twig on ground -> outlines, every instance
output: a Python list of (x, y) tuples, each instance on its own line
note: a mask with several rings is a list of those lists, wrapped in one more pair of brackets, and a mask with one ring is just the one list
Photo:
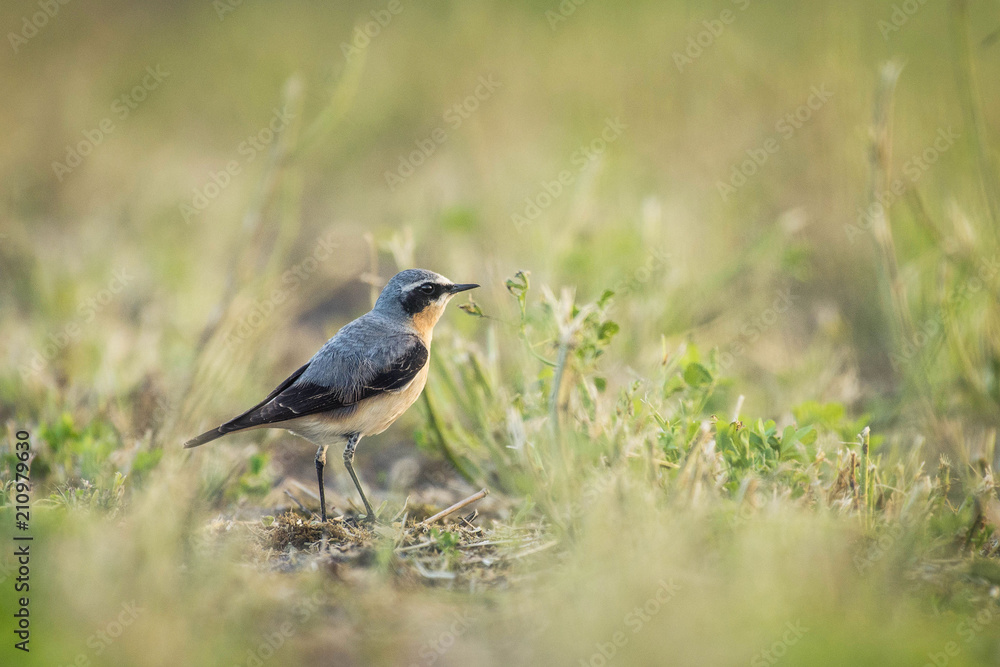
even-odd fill
[(517, 559), (546, 550), (558, 544), (558, 540), (553, 540), (546, 543), (526, 550), (513, 555), (510, 559)]
[(284, 492), (303, 512), (310, 513), (310, 512), (289, 490), (285, 489)]
[[(404, 501), (403, 507), (399, 511), (391, 520), (390, 523), (396, 522), (401, 516), (403, 516), (407, 509), (410, 496), (409, 498), (409, 494)], [(403, 520), (403, 524), (405, 525), (406, 517), (404, 516)]]
[(489, 540), (483, 541), (462, 545), (458, 545), (458, 549), (467, 549), (472, 548), (507, 544), (518, 543), (522, 541), (515, 539), (501, 539), (497, 540)]
[(489, 490), (485, 488), (478, 492), (453, 505), (418, 524), (422, 526), (427, 526), (446, 517), (455, 512), (487, 496)]
[(318, 494), (296, 480), (292, 479), (290, 483), (296, 486), (298, 490), (306, 494), (315, 500), (319, 500)]
[(413, 561), (415, 568), (421, 576), (430, 579), (443, 579), (452, 580), (456, 578), (456, 574), (453, 572), (442, 570), (433, 571), (429, 570), (419, 561)]
[(397, 552), (405, 552), (420, 549), (435, 544), (435, 540), (429, 540), (416, 544), (415, 544), (402, 547), (398, 547), (394, 550)]
[(479, 514), (478, 510), (472, 510), (474, 511), (464, 517), (460, 520), (467, 526), (470, 531), (475, 532), (481, 532), (481, 527), (475, 526), (473, 522), (478, 518)]

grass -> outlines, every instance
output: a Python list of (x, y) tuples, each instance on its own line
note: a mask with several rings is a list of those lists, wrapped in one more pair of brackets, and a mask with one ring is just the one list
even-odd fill
[[(0, 161), (0, 339), (8, 362), (0, 371), (0, 542), (0, 614), (10, 622), (19, 606), (13, 544), (19, 487), (18, 431), (30, 432), (30, 653), (17, 652), (5, 628), (2, 664), (677, 664), (987, 665), (1000, 659), (1000, 505), (993, 471), (1000, 411), (1000, 238), (997, 233), (995, 15), (985, 2), (929, 3), (883, 36), (893, 2), (805, 6), (788, 3), (582, 5), (553, 28), (546, 3), (407, 6), (350, 58), (340, 46), (382, 6), (242, 5), (219, 18), (210, 2), (161, 6), (107, 1), (85, 11), (70, 4), (0, 64), (14, 94), (0, 117), (12, 131)], [(416, 265), (484, 285), (437, 325), (428, 386), (419, 402), (388, 433), (362, 441), (355, 464), (385, 523), (370, 529), (357, 523), (357, 495), (345, 473), (328, 474), (329, 526), (317, 524), (312, 450), (286, 433), (253, 432), (185, 453), (180, 443), (256, 400), (346, 322), (368, 309), (380, 283), (398, 269)], [(116, 128), (62, 178), (51, 167), (107, 116)], [(725, 9), (736, 17), (679, 72), (673, 56)], [(140, 85), (147, 65), (169, 72), (123, 119), (111, 104)], [(778, 146), (733, 192), (718, 188), (765, 146)], [(423, 520), (482, 487), (489, 496), (430, 526)], [(3, 6), (0, 25), (17, 28), (29, 7)], [(824, 85), (830, 100), (809, 108), (810, 90)], [(481, 76), (500, 85), (475, 99)], [(788, 137), (787, 117), (809, 115)], [(610, 121), (622, 131), (595, 144)], [(425, 138), (446, 135), (427, 156)]]

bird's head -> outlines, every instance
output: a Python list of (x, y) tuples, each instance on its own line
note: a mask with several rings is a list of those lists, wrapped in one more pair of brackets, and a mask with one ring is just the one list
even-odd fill
[(395, 318), (402, 318), (410, 323), (423, 336), (429, 338), (432, 330), (450, 299), (457, 293), (479, 287), (477, 284), (457, 284), (434, 272), (421, 269), (409, 269), (398, 273), (390, 279), (381, 292), (374, 307), (374, 311)]

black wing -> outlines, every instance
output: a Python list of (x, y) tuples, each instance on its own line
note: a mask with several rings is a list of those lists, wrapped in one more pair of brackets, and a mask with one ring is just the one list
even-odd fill
[(352, 349), (342, 349), (332, 341), (307, 364), (299, 369), (283, 382), (262, 402), (219, 427), (188, 442), (184, 447), (194, 447), (231, 432), (285, 421), (307, 415), (347, 407), (367, 398), (400, 389), (411, 381), (428, 361), (428, 351), (418, 337), (411, 335), (375, 338), (366, 350), (355, 344)]
[[(397, 348), (396, 353), (384, 356), (380, 364), (370, 357), (354, 360), (357, 364), (351, 369), (337, 368), (348, 364), (333, 364), (333, 381), (312, 380), (304, 378), (283, 390), (267, 403), (245, 415), (253, 421), (268, 423), (283, 421), (301, 416), (345, 407), (379, 394), (400, 389), (410, 382), (424, 366), (428, 358), (427, 350), (417, 337), (411, 336), (405, 347)], [(345, 376), (354, 376), (345, 381)]]

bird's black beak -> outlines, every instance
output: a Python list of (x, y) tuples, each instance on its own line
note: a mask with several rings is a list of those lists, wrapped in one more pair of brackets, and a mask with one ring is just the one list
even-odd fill
[(481, 286), (477, 284), (454, 284), (449, 287), (448, 291), (453, 294), (473, 289)]

